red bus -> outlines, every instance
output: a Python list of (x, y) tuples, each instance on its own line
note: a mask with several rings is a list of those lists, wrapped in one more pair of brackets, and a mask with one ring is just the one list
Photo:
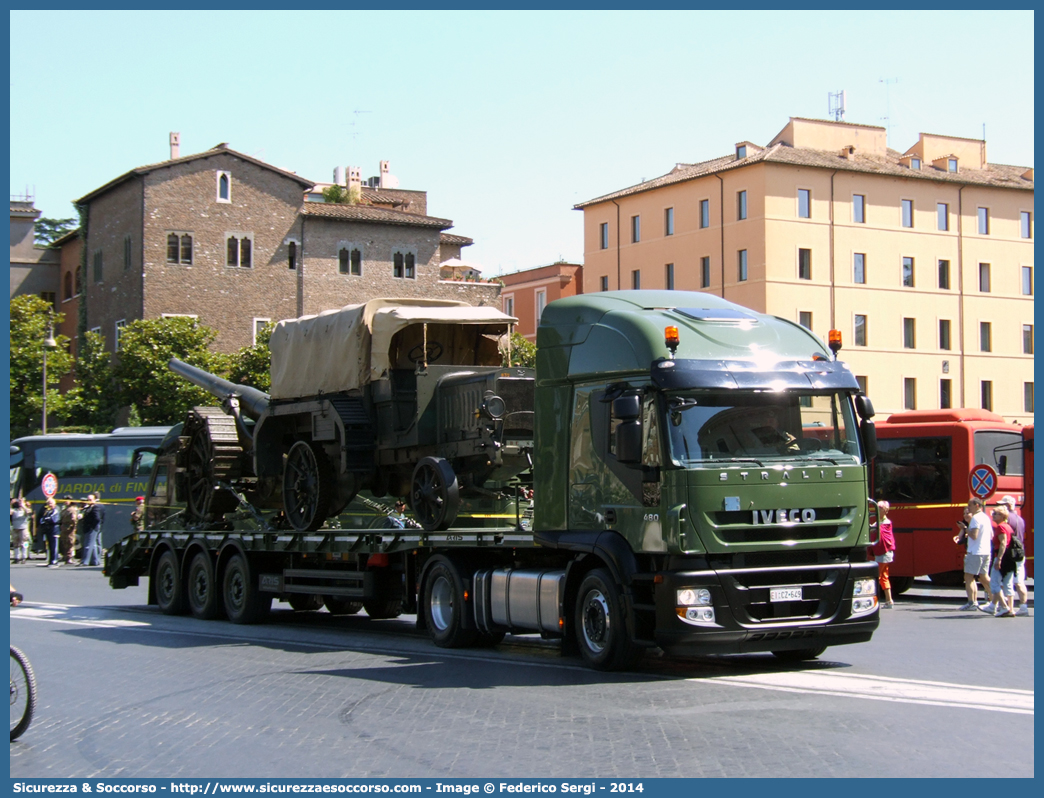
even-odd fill
[(976, 465), (989, 464), (998, 474), (997, 487), (986, 503), (991, 506), (1005, 494), (1015, 495), (1021, 506), (1024, 489), (1023, 427), (1005, 422), (1001, 416), (986, 410), (954, 409), (900, 412), (877, 424), (878, 451), (873, 470), (873, 498), (889, 500), (896, 541), (895, 560), (891, 569), (893, 591), (900, 594), (911, 587), (916, 576), (928, 575), (935, 584), (962, 585), (964, 546), (958, 547), (953, 540), (966, 503), (971, 497), (969, 474)]
[(1023, 428), (1023, 442), (1025, 498), (1021, 511), (1026, 527), (1025, 541), (1026, 557), (1026, 573), (1027, 579), (1033, 577), (1034, 567), (1034, 538), (1033, 534), (1034, 524), (1034, 496), (1035, 492), (1034, 473), (1034, 428), (1032, 424)]

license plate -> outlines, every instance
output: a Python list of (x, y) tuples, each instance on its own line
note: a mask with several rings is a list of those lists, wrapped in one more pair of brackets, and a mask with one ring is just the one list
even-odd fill
[(780, 588), (770, 589), (770, 602), (795, 601), (802, 601), (802, 587), (794, 587), (792, 588)]

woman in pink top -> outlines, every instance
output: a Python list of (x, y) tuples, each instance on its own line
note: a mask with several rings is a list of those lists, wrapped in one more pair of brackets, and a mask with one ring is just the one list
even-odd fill
[(892, 524), (888, 517), (890, 506), (889, 502), (883, 500), (878, 503), (877, 509), (879, 533), (879, 538), (872, 548), (872, 552), (876, 561), (879, 565), (879, 584), (885, 598), (884, 608), (894, 608), (889, 575), (890, 565), (894, 558), (895, 542)]

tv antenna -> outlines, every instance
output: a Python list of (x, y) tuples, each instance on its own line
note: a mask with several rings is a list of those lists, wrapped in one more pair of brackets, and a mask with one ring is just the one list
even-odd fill
[(846, 94), (844, 90), (834, 93), (828, 93), (828, 114), (834, 116), (834, 121), (843, 122), (846, 108), (845, 105)]
[[(358, 120), (357, 118), (356, 120), (351, 122), (350, 125), (353, 129), (351, 135), (354, 142), (357, 138), (358, 134), (358, 130), (356, 128)], [(357, 109), (353, 111), (353, 115), (357, 115), (367, 113), (372, 113), (368, 110), (361, 110)]]
[(891, 118), (890, 107), (889, 84), (897, 84), (900, 78), (896, 77), (897, 78), (885, 79), (879, 79), (879, 83), (883, 83), (885, 85), (886, 95), (886, 116), (882, 118), (886, 123), (886, 136), (890, 136)]

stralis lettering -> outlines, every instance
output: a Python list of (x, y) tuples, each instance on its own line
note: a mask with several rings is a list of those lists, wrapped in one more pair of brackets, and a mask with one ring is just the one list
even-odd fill
[(815, 520), (816, 514), (814, 509), (780, 509), (776, 510), (753, 510), (753, 525), (780, 525), (787, 524), (808, 523)]

